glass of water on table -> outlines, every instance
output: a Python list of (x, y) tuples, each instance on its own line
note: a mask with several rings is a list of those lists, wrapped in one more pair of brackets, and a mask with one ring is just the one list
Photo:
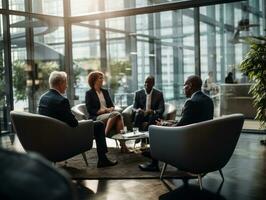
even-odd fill
[(133, 127), (133, 133), (135, 134), (139, 132), (139, 128), (137, 127)]

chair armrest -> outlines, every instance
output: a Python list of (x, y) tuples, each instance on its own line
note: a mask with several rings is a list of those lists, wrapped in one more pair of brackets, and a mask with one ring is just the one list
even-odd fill
[(149, 133), (150, 143), (151, 153), (154, 158), (168, 163), (171, 163), (171, 161), (176, 159), (177, 150), (181, 147), (177, 144), (181, 142), (179, 141), (178, 140), (180, 135), (176, 130), (176, 129), (180, 129), (180, 127), (168, 127), (151, 125), (149, 128)]
[(71, 110), (72, 112), (75, 116), (78, 121), (82, 120), (86, 120), (87, 119), (86, 115), (77, 109), (73, 108)]
[(81, 142), (84, 141), (86, 141), (86, 143), (89, 143), (89, 146), (92, 146), (94, 135), (94, 125), (93, 120), (82, 120), (81, 122), (80, 120), (78, 126), (74, 128), (74, 135), (76, 136), (75, 139)]
[(93, 141), (94, 129), (93, 121), (91, 120), (82, 120), (84, 121), (79, 121), (79, 122), (78, 126), (73, 128), (71, 127), (69, 127), (69, 128), (64, 139), (65, 144), (64, 145), (66, 148), (64, 150), (66, 154), (76, 154), (81, 153), (88, 150), (92, 148)]

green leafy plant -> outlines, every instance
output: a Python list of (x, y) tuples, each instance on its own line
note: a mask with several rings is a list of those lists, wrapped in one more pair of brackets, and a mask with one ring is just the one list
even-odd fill
[(125, 60), (126, 61), (122, 60), (118, 61), (115, 61), (111, 62), (110, 67), (110, 72), (111, 76), (110, 83), (110, 87), (114, 90), (112, 91), (116, 91), (119, 86), (120, 86), (119, 81), (120, 83), (121, 79), (124, 75), (129, 76), (131, 75), (131, 65), (129, 61)]
[(249, 92), (252, 94), (253, 98), (253, 103), (254, 105), (257, 109), (257, 113), (255, 118), (260, 121), (261, 126), (265, 125), (266, 123), (266, 37), (252, 37), (247, 40), (247, 43), (250, 44), (250, 48), (244, 59), (241, 63), (240, 66), (240, 70), (247, 75), (250, 80), (251, 80), (252, 84)]
[[(25, 61), (17, 60), (13, 62), (13, 75), (14, 95), (17, 101), (22, 100), (26, 100), (28, 95), (27, 92), (27, 76), (26, 65)], [(39, 96), (50, 87), (48, 81), (50, 73), (55, 70), (59, 70), (59, 66), (57, 62), (51, 62), (53, 61), (50, 62), (38, 62), (37, 65), (37, 77), (34, 78), (39, 81), (37, 85), (37, 82), (35, 87), (36, 91), (35, 91), (38, 96)], [(79, 78), (80, 74), (83, 70), (75, 66), (74, 70), (75, 84)]]
[[(27, 99), (27, 76), (26, 65), (25, 61), (17, 60), (13, 62), (13, 77), (14, 95), (16, 99), (16, 101), (23, 100)], [(38, 78), (40, 84), (36, 85), (37, 92), (41, 92), (48, 89), (46, 88), (49, 88), (48, 80), (49, 76), (50, 73), (55, 70), (58, 69), (58, 64), (54, 62), (39, 62), (38, 65), (37, 73), (38, 75), (37, 80)]]
[(16, 60), (13, 64), (13, 81), (14, 91), (14, 95), (16, 99), (16, 101), (23, 100), (24, 100), (27, 98), (26, 89), (26, 79), (27, 75), (25, 69), (25, 61)]

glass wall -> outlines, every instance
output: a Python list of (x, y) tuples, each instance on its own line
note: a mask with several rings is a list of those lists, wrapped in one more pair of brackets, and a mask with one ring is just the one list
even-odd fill
[(38, 102), (40, 95), (48, 89), (48, 79), (50, 72), (59, 68), (63, 69), (64, 59), (64, 28), (57, 26), (47, 26), (44, 21), (19, 16), (11, 15), (10, 18), (10, 26), (12, 70), (13, 73), (14, 109), (19, 110), (31, 111), (36, 112)]
[[(7, 120), (7, 92), (6, 94), (7, 89), (5, 86), (6, 81), (7, 81), (5, 77), (6, 70), (5, 69), (5, 58), (3, 46), (4, 46), (3, 40), (1, 40), (0, 47), (1, 45), (0, 58), (0, 133), (3, 132), (4, 132), (8, 129)], [(1, 14), (0, 17), (0, 37), (3, 38), (3, 25), (2, 20), (3, 16)]]
[(12, 10), (19, 11), (23, 11), (41, 14), (52, 15), (59, 16), (63, 16), (63, 0), (10, 0), (8, 1), (9, 5), (9, 9)]
[(75, 89), (75, 104), (85, 102), (85, 93), (89, 88), (87, 78), (88, 73), (94, 70), (100, 70), (100, 65), (101, 61), (100, 56), (100, 41), (99, 26), (97, 21), (93, 22), (84, 22), (81, 26), (73, 25), (72, 28), (73, 55), (73, 63), (75, 79), (74, 85)]
[[(248, 84), (248, 80), (237, 68), (249, 48), (245, 41), (248, 36), (265, 36), (265, 2), (261, 0), (240, 1), (235, 3), (211, 5), (204, 5), (204, 1), (188, 1), (202, 6), (195, 8), (181, 7), (185, 1), (143, 1), (135, 0), (131, 1), (123, 0), (119, 1), (101, 0), (94, 2), (82, 0), (36, 0), (8, 0), (9, 8), (13, 10), (12, 15), (5, 14), (9, 20), (1, 18), (1, 32), (3, 28), (3, 22), (7, 23), (7, 28), (10, 32), (10, 44), (4, 44), (7, 49), (1, 48), (3, 58), (9, 47), (11, 52), (10, 61), (12, 65), (11, 69), (13, 76), (12, 82), (14, 109), (36, 112), (40, 95), (48, 89), (47, 79), (50, 72), (56, 69), (66, 70), (70, 75), (70, 82), (68, 95), (72, 105), (85, 102), (85, 93), (89, 88), (87, 81), (87, 74), (93, 70), (102, 70), (105, 74), (105, 87), (109, 89), (114, 103), (123, 108), (133, 103), (134, 91), (143, 88), (145, 77), (150, 74), (155, 76), (155, 87), (163, 91), (165, 100), (176, 105), (180, 116), (183, 103), (186, 99), (183, 93), (183, 83), (188, 76), (196, 73), (201, 76), (204, 81), (211, 76), (213, 89), (207, 92), (214, 100), (216, 108), (215, 116), (226, 114), (220, 110), (227, 109), (219, 104), (225, 93), (231, 93), (232, 89), (224, 91), (225, 79), (228, 73), (232, 71), (235, 85)], [(178, 10), (167, 9), (167, 5), (179, 4)], [(154, 7), (150, 5), (161, 6), (162, 11), (152, 12)], [(114, 11), (124, 9), (129, 8), (130, 16), (126, 13)], [(21, 13), (15, 14), (16, 11), (26, 11), (29, 15), (21, 16)], [(245, 90), (247, 98), (251, 98)], [(131, 10), (136, 12), (141, 14), (134, 14)], [(98, 11), (105, 11), (98, 15)], [(9, 76), (5, 74), (2, 79)], [(252, 107), (250, 99), (248, 104)], [(66, 10), (69, 5), (70, 10)]]
[(126, 9), (131, 8), (138, 8), (143, 7), (160, 5), (168, 3), (180, 2), (184, 2), (189, 0), (141, 0), (116, 0), (114, 4), (114, 0), (100, 0), (96, 1), (80, 0), (70, 0), (71, 4), (71, 15), (73, 16), (77, 16), (84, 15), (100, 11), (113, 11)]
[(24, 26), (20, 26), (20, 22), (25, 22), (26, 18), (21, 16), (11, 15), (9, 19), (10, 19), (10, 26), (11, 48), (11, 55), (13, 84), (14, 110), (29, 110), (29, 102), (31, 98), (28, 98), (33, 95), (32, 90), (32, 81), (28, 77), (32, 76), (30, 67), (30, 63), (27, 63), (27, 58), (26, 35), (26, 30)]

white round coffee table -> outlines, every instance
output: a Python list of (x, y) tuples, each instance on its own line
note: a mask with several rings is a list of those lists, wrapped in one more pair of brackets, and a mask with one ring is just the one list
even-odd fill
[[(139, 131), (137, 132), (128, 132), (124, 134), (116, 134), (111, 137), (113, 139), (117, 141), (117, 140), (120, 141), (125, 141), (125, 142), (129, 140), (135, 140), (134, 145), (134, 150), (135, 148), (136, 140), (145, 139), (146, 141), (146, 145), (147, 143), (147, 141), (149, 137), (149, 135), (148, 131), (144, 132), (139, 132)], [(118, 146), (117, 142), (116, 143)]]

